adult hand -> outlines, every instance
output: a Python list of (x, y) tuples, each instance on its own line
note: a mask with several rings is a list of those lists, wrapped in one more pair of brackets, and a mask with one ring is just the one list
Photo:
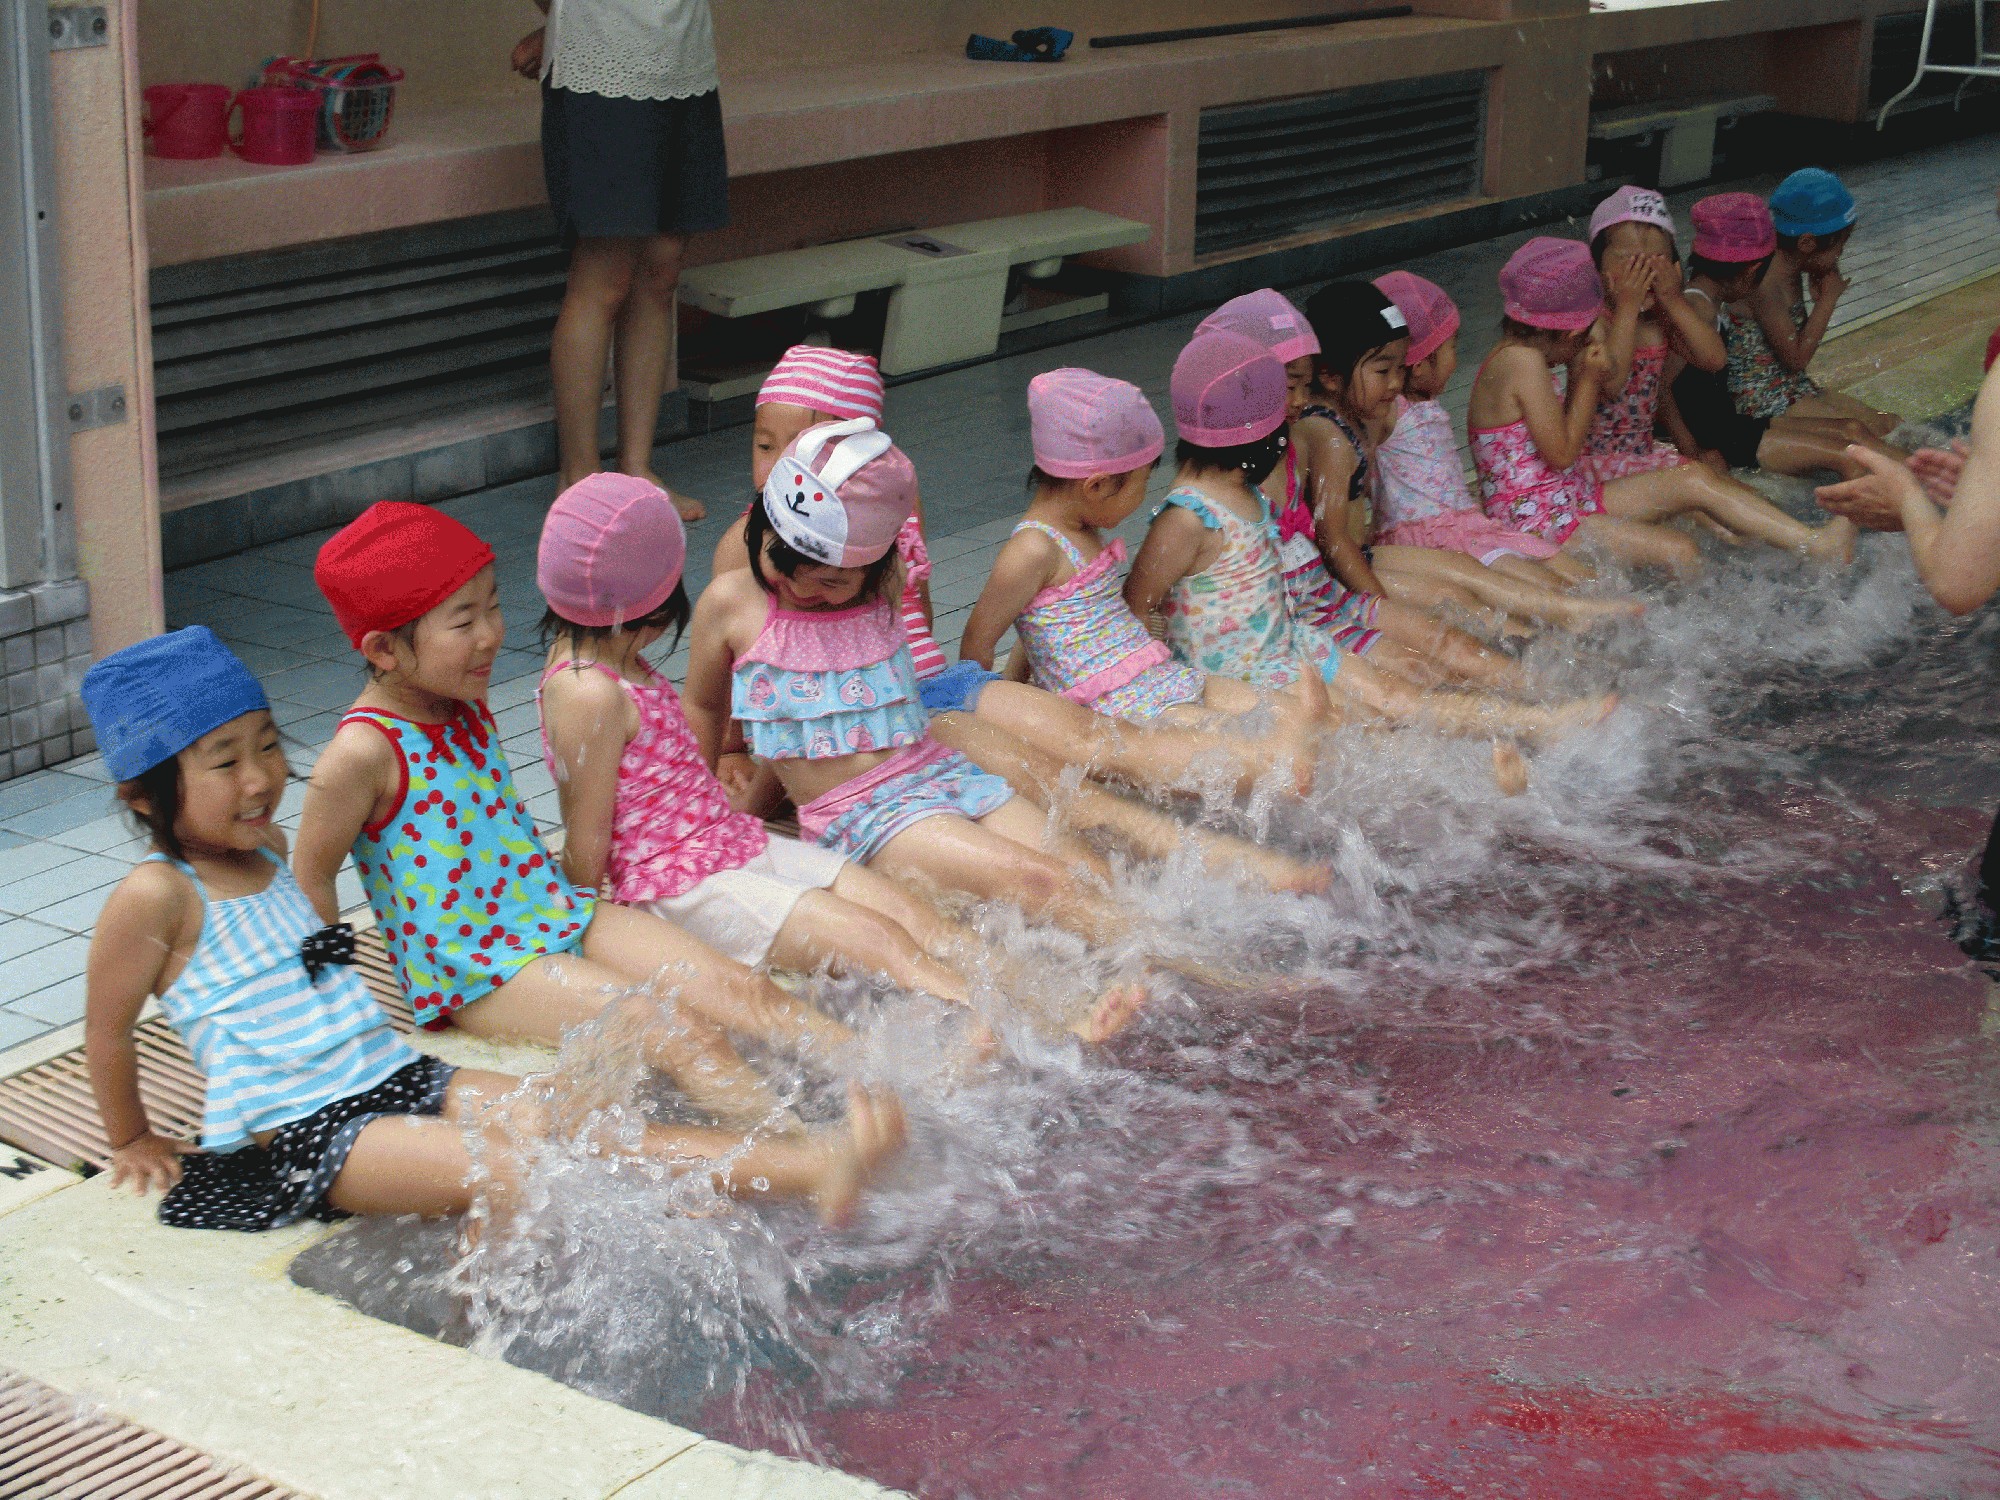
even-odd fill
[(510, 68), (519, 75), (532, 81), (540, 78), (543, 59), (545, 28), (538, 28), (525, 37), (513, 48), (510, 59)]
[(149, 1130), (128, 1144), (113, 1151), (110, 1169), (112, 1187), (129, 1186), (137, 1193), (165, 1192), (177, 1184), (181, 1177), (180, 1155), (183, 1145)]
[(1819, 503), (1829, 511), (1846, 517), (1865, 529), (1881, 531), (1903, 531), (1903, 505), (1909, 497), (1929, 500), (1916, 475), (1903, 463), (1861, 445), (1849, 445), (1847, 454), (1870, 470), (1867, 475), (1819, 488), (1814, 492)]
[(1921, 448), (1911, 453), (1907, 465), (1936, 504), (1948, 508), (1955, 494), (1970, 448), (1963, 440), (1954, 440), (1949, 449)]

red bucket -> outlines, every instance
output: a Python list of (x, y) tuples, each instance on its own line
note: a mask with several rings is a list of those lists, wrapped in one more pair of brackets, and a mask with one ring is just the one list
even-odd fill
[(228, 140), (227, 116), (231, 103), (231, 91), (226, 85), (201, 83), (164, 83), (146, 87), (143, 92), (146, 115), (144, 127), (151, 155), (169, 159), (205, 159), (219, 156)]
[(312, 162), (316, 149), (321, 98), (317, 91), (285, 87), (257, 86), (237, 94), (230, 111), (242, 110), (242, 135), (231, 139), (232, 148), (246, 161), (270, 165), (298, 165)]

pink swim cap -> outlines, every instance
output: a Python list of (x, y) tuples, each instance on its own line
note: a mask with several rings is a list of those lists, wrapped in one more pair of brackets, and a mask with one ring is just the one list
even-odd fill
[(1281, 293), (1266, 287), (1223, 303), (1198, 326), (1197, 332), (1219, 329), (1246, 336), (1265, 346), (1282, 363), (1320, 353), (1320, 342), (1304, 315)]
[(1461, 318), (1456, 305), (1442, 288), (1422, 277), (1404, 270), (1395, 270), (1375, 279), (1374, 286), (1392, 301), (1403, 314), (1408, 326), (1410, 342), (1404, 362), (1411, 367), (1419, 364), (1447, 342), (1461, 327)]
[(1605, 310), (1603, 287), (1588, 246), (1580, 242), (1539, 236), (1527, 241), (1505, 264), (1498, 276), (1506, 317), (1539, 330), (1576, 331), (1590, 327)]
[(1027, 389), (1035, 462), (1044, 473), (1056, 478), (1083, 479), (1099, 474), (1120, 475), (1150, 466), (1163, 451), (1165, 439), (1161, 422), (1139, 387), (1072, 366), (1034, 376)]
[(823, 565), (845, 568), (865, 567), (886, 555), (914, 508), (918, 483), (911, 460), (867, 418), (857, 418), (811, 427), (794, 439), (774, 465), (763, 491), (765, 513), (781, 539), (797, 551)]
[(875, 357), (834, 348), (801, 344), (787, 349), (760, 388), (755, 405), (782, 403), (801, 406), (834, 418), (866, 418), (879, 424), (883, 414), (885, 386)]
[(1176, 360), (1172, 375), (1171, 391), (1177, 431), (1184, 440), (1206, 447), (1227, 448), (1262, 441), (1284, 424), (1287, 408), (1287, 380), (1283, 364), (1258, 341), (1220, 328), (1198, 331)]
[(1662, 229), (1671, 240), (1678, 232), (1671, 211), (1664, 197), (1654, 190), (1629, 184), (1620, 188), (1596, 206), (1588, 223), (1588, 237), (1593, 243), (1599, 234), (1619, 223), (1635, 223)]
[(1775, 253), (1777, 241), (1773, 220), (1766, 201), (1752, 193), (1734, 192), (1705, 197), (1692, 205), (1691, 216), (1694, 227), (1693, 254), (1709, 261), (1734, 264), (1754, 262)]
[(555, 614), (580, 626), (606, 628), (639, 619), (662, 606), (682, 579), (687, 542), (682, 522), (668, 494), (648, 480), (616, 473), (597, 473), (577, 482), (557, 497), (545, 520), (538, 551), (537, 584)]

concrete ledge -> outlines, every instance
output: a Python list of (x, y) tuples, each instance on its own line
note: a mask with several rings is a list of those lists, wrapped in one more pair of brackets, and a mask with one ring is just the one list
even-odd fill
[(846, 1475), (739, 1449), (574, 1392), (553, 1381), (384, 1324), (292, 1284), (283, 1273), (292, 1256), (329, 1232), (316, 1224), (256, 1235), (171, 1230), (157, 1224), (152, 1204), (112, 1190), (100, 1176), (0, 1210), (0, 1363), (221, 1459), (322, 1500), (451, 1500), (470, 1495), (545, 1500), (601, 1500), (605, 1497), (771, 1497), (775, 1500), (852, 1500), (889, 1493)]

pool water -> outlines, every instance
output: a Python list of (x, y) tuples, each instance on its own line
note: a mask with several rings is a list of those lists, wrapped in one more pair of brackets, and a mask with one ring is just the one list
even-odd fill
[[(2000, 991), (1949, 942), (1936, 914), (2000, 802), (2000, 617), (1949, 621), (1923, 597), (1898, 538), (1870, 538), (1849, 574), (1816, 575), (1765, 551), (1715, 551), (1703, 582), (1657, 600), (1644, 625), (1586, 643), (1537, 641), (1528, 657), (1554, 686), (1618, 686), (1627, 701), (1600, 731), (1539, 754), (1527, 797), (1497, 798), (1477, 747), (1344, 734), (1309, 805), (1255, 808), (1277, 838), (1330, 860), (1340, 877), (1327, 898), (1243, 898), (1179, 868), (1128, 880), (1170, 944), (1232, 968), (1239, 986), (1175, 986), (1102, 1058), (1018, 1039), (1019, 1058), (968, 1075), (950, 1021), (918, 1001), (825, 991), (864, 1019), (869, 1072), (904, 1089), (914, 1117), (911, 1153), (849, 1235), (822, 1235), (797, 1212), (707, 1212), (695, 1190), (551, 1152), (523, 1226), (443, 1271), (439, 1236), (392, 1225), (345, 1233), (305, 1258), (296, 1274), (362, 1305), (731, 1441), (811, 1458), (935, 1500), (1111, 1496), (1934, 1497), (2000, 1493)], [(582, 1040), (564, 1070), (616, 1111), (662, 1108), (625, 1066)], [(1009, 934), (1056, 970), (1101, 978), (1107, 963), (1039, 933)], [(795, 1085), (807, 1111), (831, 1110), (832, 1085), (808, 1074)]]

